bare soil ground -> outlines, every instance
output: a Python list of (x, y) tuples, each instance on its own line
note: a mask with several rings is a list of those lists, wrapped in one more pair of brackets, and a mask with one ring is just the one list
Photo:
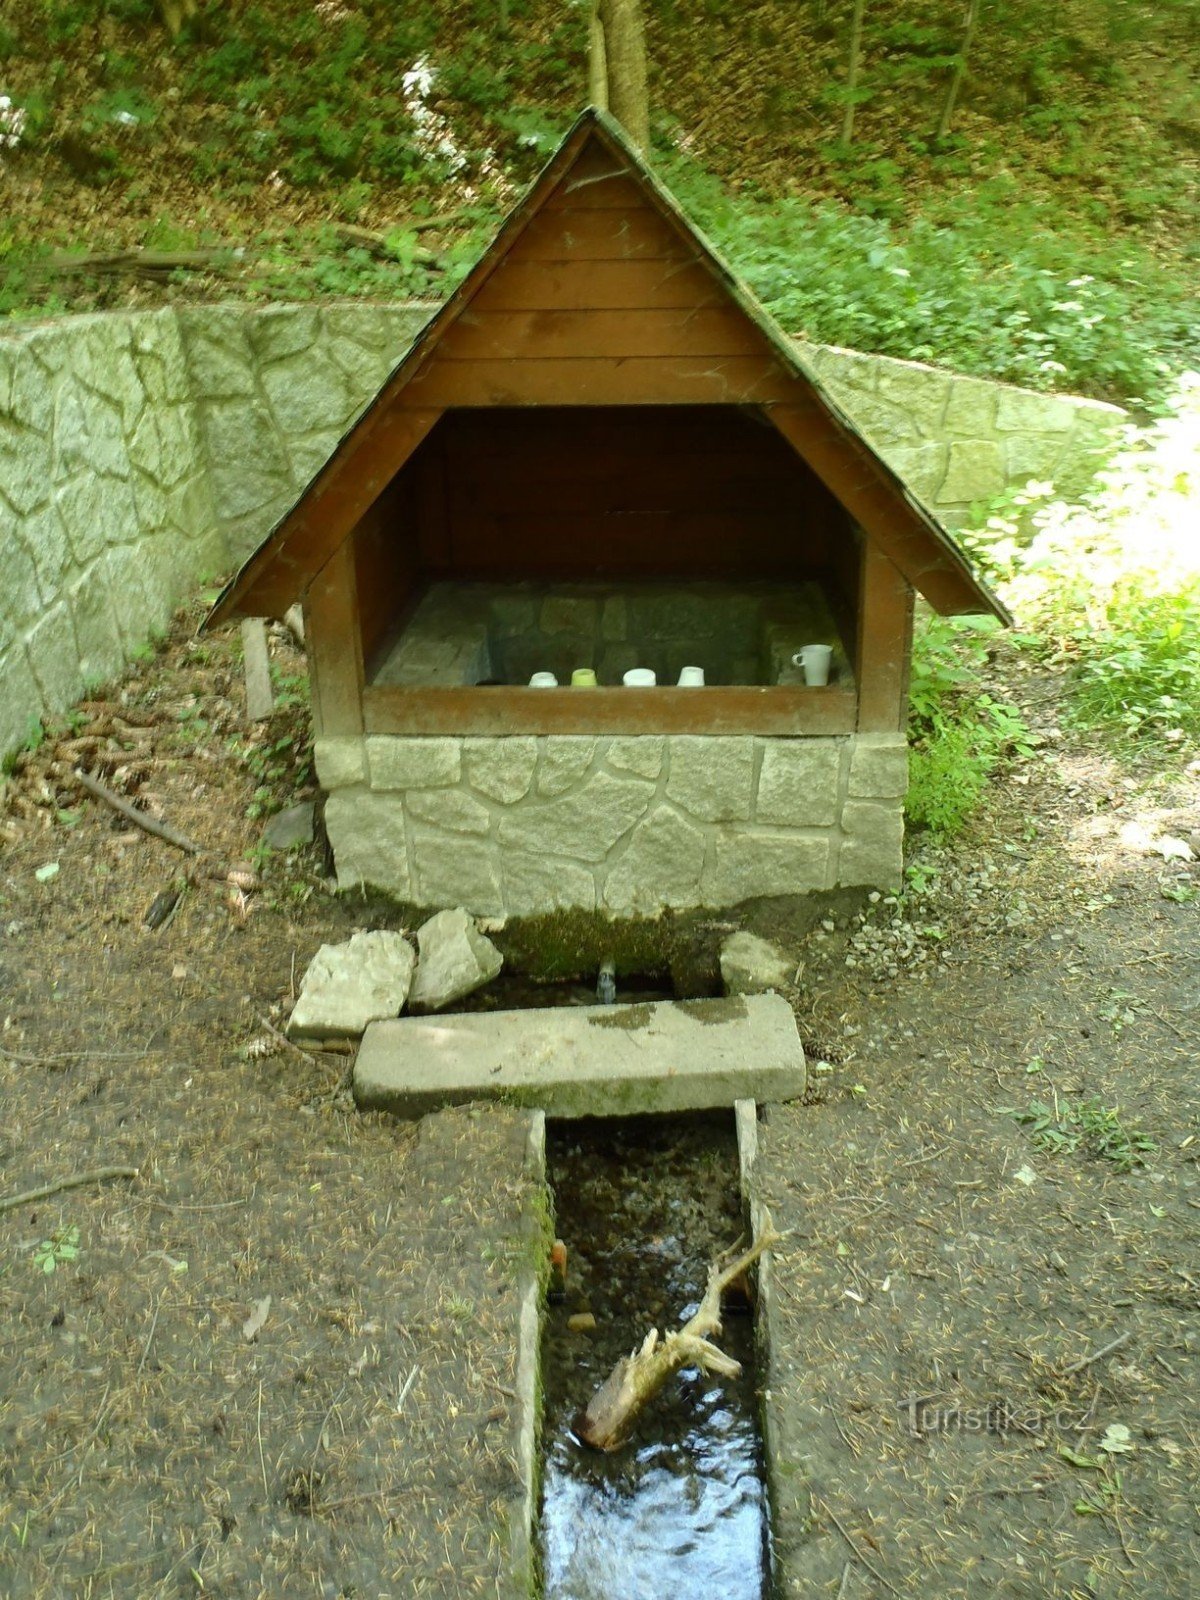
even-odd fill
[[(1200, 948), (1196, 868), (1145, 851), (1144, 839), (1193, 834), (1200, 822), (1197, 768), (1148, 784), (1087, 746), (1065, 738), (994, 791), (985, 815), (952, 852), (915, 851), (927, 889), (899, 915), (881, 903), (868, 930), (835, 929), (809, 944), (801, 1022), (828, 1064), (816, 1067), (813, 1105), (772, 1108), (765, 1137), (764, 1196), (777, 1225), (795, 1230), (777, 1255), (775, 1336), (768, 1381), (782, 1462), (776, 1531), (784, 1593), (802, 1595), (1193, 1596), (1200, 1562), (1200, 1196), (1197, 1064), (1200, 1059)], [(1072, 1150), (1009, 1113), (1039, 1101), (1074, 1136), (1064, 1112), (1091, 1101), (1115, 1112)], [(1008, 683), (1041, 727), (1056, 724), (1052, 683)]]
[[(224, 868), (251, 850), (262, 823), (245, 817), (264, 767), (228, 694), (237, 667), (231, 642), (193, 648), (194, 609), (165, 649), (74, 730), (121, 724), (89, 749), (51, 739), (15, 775), (0, 860), (0, 1199), (98, 1165), (136, 1166), (140, 1180), (87, 1185), (0, 1214), (0, 1596), (27, 1597), (486, 1595), (511, 1592), (509, 1538), (522, 1487), (516, 1461), (517, 1276), (533, 1255), (536, 1187), (525, 1170), (526, 1114), (450, 1112), (414, 1127), (356, 1113), (344, 1089), (346, 1055), (301, 1055), (270, 1031), (318, 942), (350, 930), (362, 910), (329, 897), (313, 861), (278, 862), (230, 884)], [(157, 933), (142, 924), (153, 895), (184, 868), (185, 858), (78, 795), (49, 768), (74, 756), (124, 787), (210, 847), (173, 919)], [(294, 708), (258, 735), (258, 749), (290, 738)], [(298, 737), (279, 764), (289, 785), (305, 761)], [(299, 662), (282, 638), (274, 646), (285, 671)], [(46, 784), (54, 803), (31, 806)]]
[[(299, 1053), (275, 1036), (315, 947), (358, 926), (398, 926), (397, 908), (331, 893), (316, 852), (260, 857), (258, 812), (306, 788), (303, 705), (247, 730), (234, 638), (196, 642), (191, 607), (160, 652), (21, 759), (0, 809), (0, 1199), (92, 1166), (133, 1165), (141, 1178), (80, 1187), (0, 1212), (0, 1595), (13, 1596), (488, 1594), (502, 1588), (514, 1495), (515, 1272), (530, 1250), (521, 1127), (501, 1111), (456, 1113), (416, 1130), (354, 1113), (346, 1092), (347, 1055)], [(1199, 1304), (1196, 1061), (1200, 1045), (1197, 869), (1146, 851), (1145, 841), (1200, 829), (1200, 771), (1155, 778), (1119, 766), (1059, 727), (1056, 683), (1011, 670), (1006, 692), (1048, 736), (1045, 755), (996, 781), (981, 819), (952, 850), (915, 846), (911, 887), (900, 906), (830, 904), (825, 926), (808, 905), (758, 905), (733, 918), (779, 939), (805, 964), (795, 1001), (814, 1067), (811, 1103), (771, 1113), (765, 1180), (776, 1222), (795, 1229), (774, 1270), (781, 1319), (768, 1377), (783, 1458), (776, 1538), (786, 1593), (825, 1594), (1189, 1595), (1197, 1560)], [(1112, 1123), (1054, 1153), (1004, 1108), (1080, 1107), (1095, 1096), (1127, 1135), (1153, 1141), (1124, 1172)], [(192, 862), (80, 794), (69, 774), (78, 761), (205, 845)], [(155, 894), (191, 871), (176, 913), (155, 933), (142, 920)], [(295, 691), (303, 659), (279, 633), (274, 660)], [(1003, 1401), (1017, 1421), (987, 1431), (986, 1409)], [(248, 1319), (271, 1296), (261, 1331), (248, 1338)]]

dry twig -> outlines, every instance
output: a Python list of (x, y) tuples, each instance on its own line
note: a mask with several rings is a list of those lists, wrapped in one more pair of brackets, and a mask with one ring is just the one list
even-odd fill
[(0, 1213), (48, 1197), (67, 1189), (118, 1179), (134, 1179), (140, 1176), (139, 1168), (123, 1166), (108, 1166), (78, 1173), (37, 1188), (0, 1199)]
[(74, 777), (84, 789), (140, 828), (154, 836), (189, 854), (201, 854), (201, 846), (168, 823), (160, 822), (140, 811), (127, 800), (110, 789), (98, 779), (79, 768), (74, 768)]

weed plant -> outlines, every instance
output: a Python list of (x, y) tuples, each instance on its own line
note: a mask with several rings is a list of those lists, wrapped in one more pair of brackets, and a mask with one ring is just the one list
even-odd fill
[(1079, 724), (1119, 734), (1116, 749), (1177, 751), (1200, 743), (1200, 375), (1191, 374), (1177, 385), (1171, 414), (1149, 426), (1129, 428), (1119, 451), (1081, 501), (1074, 503), (1056, 497), (1052, 484), (1032, 484), (995, 511), (966, 539), (1021, 620), (1020, 646), (1067, 670), (1071, 715)]
[(909, 822), (947, 838), (959, 832), (982, 798), (989, 777), (1003, 759), (1032, 755), (1035, 742), (1016, 707), (987, 693), (982, 684), (989, 657), (989, 638), (999, 626), (992, 618), (945, 618), (929, 615), (915, 634), (909, 701), (910, 777), (905, 806)]

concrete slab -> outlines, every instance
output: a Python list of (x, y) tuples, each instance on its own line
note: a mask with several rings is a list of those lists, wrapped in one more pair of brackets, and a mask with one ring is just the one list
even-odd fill
[(800, 1097), (807, 1081), (804, 1055), (790, 1007), (781, 996), (769, 994), (722, 999), (400, 1018), (372, 1023), (365, 1032), (354, 1070), (354, 1094), (359, 1107), (414, 1117), (442, 1105), (492, 1098), (538, 1108), (550, 1116), (575, 1117), (658, 1113), (730, 1106), (741, 1097), (770, 1102)]

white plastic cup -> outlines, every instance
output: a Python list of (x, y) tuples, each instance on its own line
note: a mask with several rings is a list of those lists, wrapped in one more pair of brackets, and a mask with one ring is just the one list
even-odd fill
[(627, 670), (623, 676), (623, 685), (633, 687), (652, 687), (657, 685), (656, 673), (652, 669), (639, 667)]
[(558, 681), (554, 673), (550, 671), (535, 671), (528, 682), (530, 687), (546, 688), (558, 686)]
[(691, 687), (705, 685), (705, 677), (704, 668), (697, 666), (685, 666), (681, 669), (678, 681), (678, 686)]
[(801, 667), (807, 686), (824, 686), (828, 684), (832, 653), (832, 646), (824, 644), (808, 644), (792, 657), (793, 664)]

